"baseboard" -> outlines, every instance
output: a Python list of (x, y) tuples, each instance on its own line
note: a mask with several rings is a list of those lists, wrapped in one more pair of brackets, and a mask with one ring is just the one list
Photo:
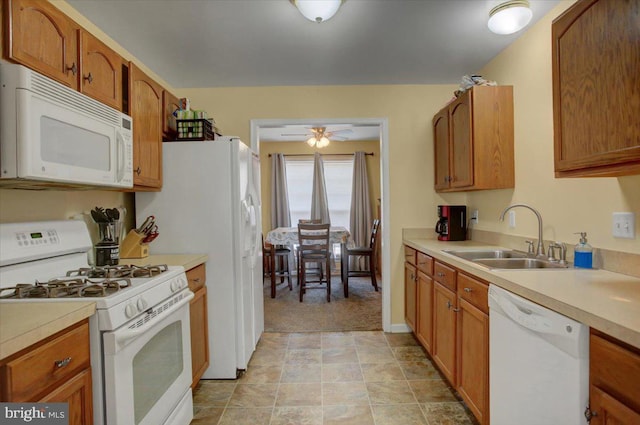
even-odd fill
[(410, 333), (412, 332), (410, 327), (405, 323), (400, 323), (402, 324), (392, 324), (391, 327), (390, 332), (393, 333)]

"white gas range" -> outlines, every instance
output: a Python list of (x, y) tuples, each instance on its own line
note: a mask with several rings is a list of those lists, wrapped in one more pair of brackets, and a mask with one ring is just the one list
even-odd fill
[(141, 267), (120, 265), (100, 268), (91, 267), (87, 261), (87, 252), (93, 247), (84, 221), (69, 221), (0, 224), (0, 303), (79, 301), (96, 301), (96, 314), (89, 319), (94, 408), (94, 425), (148, 424), (187, 425), (192, 420), (191, 369), (189, 302), (194, 297), (189, 289), (183, 267), (160, 265)]

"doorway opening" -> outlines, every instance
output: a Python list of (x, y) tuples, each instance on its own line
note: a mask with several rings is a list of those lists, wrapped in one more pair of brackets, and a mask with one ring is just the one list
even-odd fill
[[(261, 140), (266, 133), (273, 133), (273, 129), (281, 129), (304, 126), (309, 128), (318, 127), (340, 126), (347, 127), (352, 126), (353, 128), (364, 127), (374, 130), (379, 142), (379, 149), (380, 191), (380, 216), (382, 229), (379, 242), (379, 251), (381, 255), (382, 271), (381, 275), (382, 295), (382, 329), (386, 332), (391, 332), (391, 313), (390, 264), (389, 197), (389, 167), (388, 154), (389, 146), (388, 118), (334, 118), (330, 119), (259, 119), (251, 120), (251, 149), (260, 154), (261, 144), (270, 142)], [(263, 196), (263, 206), (268, 199)], [(263, 187), (262, 194), (266, 193)], [(298, 141), (303, 140), (298, 137)]]

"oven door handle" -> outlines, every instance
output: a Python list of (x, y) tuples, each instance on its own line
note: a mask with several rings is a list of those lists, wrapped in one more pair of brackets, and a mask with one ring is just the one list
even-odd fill
[(118, 352), (120, 348), (124, 347), (130, 343), (134, 339), (145, 333), (150, 329), (164, 322), (164, 318), (170, 317), (175, 312), (187, 304), (194, 298), (194, 293), (187, 289), (184, 296), (177, 302), (173, 304), (170, 308), (163, 311), (161, 316), (144, 324), (139, 327), (132, 329), (128, 329), (111, 333), (105, 334), (105, 350), (114, 354)]

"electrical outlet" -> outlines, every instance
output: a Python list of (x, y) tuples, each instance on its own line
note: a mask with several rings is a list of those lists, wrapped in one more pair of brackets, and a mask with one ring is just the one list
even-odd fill
[(631, 212), (615, 212), (613, 215), (612, 225), (613, 223), (612, 233), (613, 237), (631, 239), (635, 239), (635, 214)]
[(473, 210), (472, 214), (471, 219), (475, 221), (476, 225), (478, 223), (479, 219), (478, 220), (479, 214), (479, 213), (477, 209), (475, 210)]
[(513, 211), (509, 211), (509, 227), (511, 228), (515, 228), (516, 226), (516, 212), (512, 210)]

